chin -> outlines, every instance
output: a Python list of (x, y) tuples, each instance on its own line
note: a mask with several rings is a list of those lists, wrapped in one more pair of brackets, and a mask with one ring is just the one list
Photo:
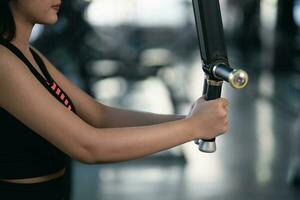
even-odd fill
[(55, 24), (57, 22), (58, 18), (57, 16), (54, 16), (50, 17), (44, 20), (39, 22), (39, 24), (50, 25)]

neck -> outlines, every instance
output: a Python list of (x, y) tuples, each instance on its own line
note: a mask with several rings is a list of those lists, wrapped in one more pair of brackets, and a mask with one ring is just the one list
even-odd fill
[(31, 33), (34, 25), (32, 24), (27, 24), (21, 23), (17, 21), (16, 22), (16, 37), (10, 42), (12, 43), (22, 50), (25, 51), (29, 50), (29, 46), (30, 46), (29, 42)]
[(16, 13), (14, 13), (14, 16), (16, 28), (16, 33), (15, 37), (11, 42), (21, 50), (24, 51), (29, 51), (30, 44), (29, 43), (30, 37), (34, 24), (27, 20), (23, 16), (19, 15)]

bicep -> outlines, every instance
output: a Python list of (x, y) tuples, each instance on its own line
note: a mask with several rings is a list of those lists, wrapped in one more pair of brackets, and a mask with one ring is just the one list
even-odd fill
[(76, 109), (78, 116), (86, 122), (95, 127), (98, 128), (102, 127), (104, 112), (104, 105), (97, 101), (76, 85), (73, 83), (60, 72), (55, 66), (50, 63), (50, 61), (37, 50), (35, 49), (39, 54), (42, 58), (45, 63), (48, 70), (50, 74), (53, 78), (61, 87), (68, 95), (71, 99)]
[(45, 87), (23, 66), (20, 63), (16, 62), (14, 66), (2, 66), (0, 72), (0, 105), (11, 114), (28, 127), (70, 156), (76, 159), (83, 161), (87, 158), (88, 154), (87, 148), (89, 144), (89, 133), (94, 129), (82, 120), (72, 112), (70, 111), (53, 96), (49, 93)]

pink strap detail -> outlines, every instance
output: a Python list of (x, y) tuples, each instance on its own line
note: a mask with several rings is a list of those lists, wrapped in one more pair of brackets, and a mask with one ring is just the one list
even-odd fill
[(61, 90), (59, 89), (61, 88), (57, 88), (56, 93), (58, 95), (60, 95)]
[(63, 101), (64, 100), (65, 96), (63, 92), (60, 97)]
[[(51, 88), (51, 89), (55, 91), (56, 89), (56, 94), (61, 96), (60, 97), (63, 101), (65, 98), (64, 104), (67, 106), (68, 110), (72, 111), (70, 110), (72, 110), (72, 106), (68, 104), (70, 103), (69, 102), (68, 99), (65, 99), (66, 95), (65, 97), (65, 95), (57, 85), (53, 80), (53, 82)], [(49, 85), (51, 84), (47, 81), (45, 82)]]
[(64, 102), (66, 106), (67, 105), (68, 105), (69, 102), (67, 98)]
[(51, 90), (55, 90), (57, 85), (56, 84), (54, 81), (53, 84), (51, 88), (53, 89)]

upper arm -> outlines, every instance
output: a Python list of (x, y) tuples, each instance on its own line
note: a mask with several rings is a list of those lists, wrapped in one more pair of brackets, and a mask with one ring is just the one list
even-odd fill
[(24, 64), (14, 58), (10, 59), (5, 63), (0, 62), (0, 106), (11, 114), (28, 127), (64, 152), (73, 158), (87, 163), (90, 159), (88, 149), (91, 141), (90, 137), (93, 132), (94, 128), (70, 111), (53, 96), (48, 91), (34, 76)]
[(53, 78), (61, 87), (67, 94), (71, 99), (74, 104), (75, 107), (78, 115), (86, 122), (95, 127), (98, 128), (102, 127), (104, 107), (106, 107), (104, 105), (97, 101), (76, 85), (74, 84), (69, 80), (53, 65), (51, 63), (46, 57), (42, 55), (43, 54), (34, 48), (33, 49), (40, 55), (44, 62), (50, 74)]

